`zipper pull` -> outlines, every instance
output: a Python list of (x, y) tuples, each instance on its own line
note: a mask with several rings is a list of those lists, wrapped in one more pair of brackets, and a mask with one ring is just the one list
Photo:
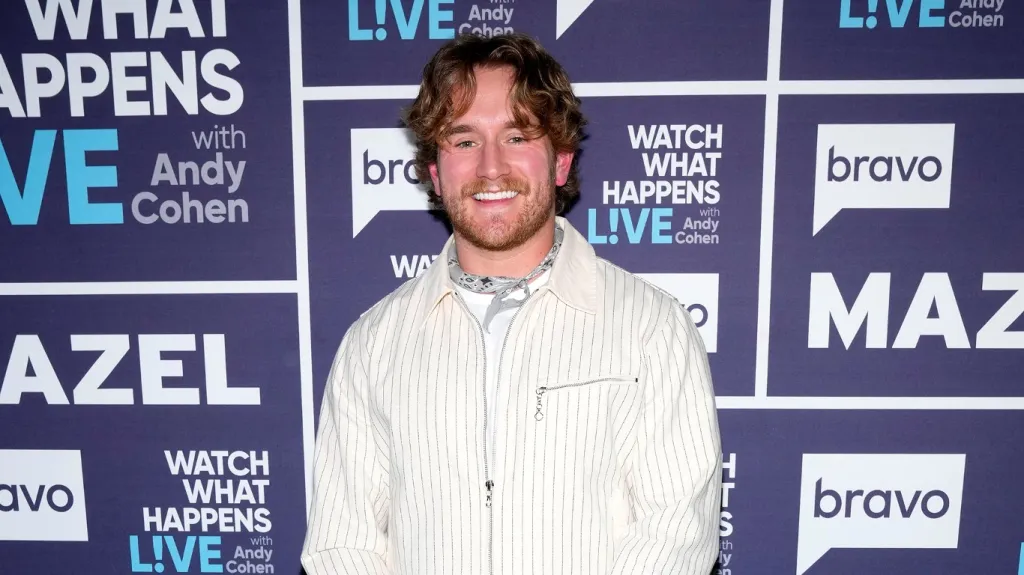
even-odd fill
[(486, 498), (486, 507), (490, 508), (492, 505), (492, 492), (494, 483), (491, 479), (485, 482), (485, 487), (487, 491)]
[(542, 402), (542, 397), (544, 393), (547, 389), (546, 387), (540, 387), (537, 391), (537, 410), (535, 414), (535, 419), (540, 422), (544, 416), (542, 410), (543, 409)]

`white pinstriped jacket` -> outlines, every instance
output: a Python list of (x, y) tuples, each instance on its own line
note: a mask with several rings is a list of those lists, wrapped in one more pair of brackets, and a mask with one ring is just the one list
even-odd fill
[[(367, 311), (348, 329), (337, 351), (323, 400), (315, 450), (313, 496), (301, 561), (308, 575), (568, 575), (708, 575), (718, 554), (721, 486), (721, 445), (705, 348), (689, 315), (673, 297), (601, 258), (565, 218), (558, 218), (566, 237), (547, 284), (532, 293), (513, 319), (500, 358), (496, 397), (485, 396), (485, 347), (482, 330), (451, 284), (443, 254), (424, 274), (403, 284)], [(484, 434), (487, 402), (497, 402), (494, 442)]]

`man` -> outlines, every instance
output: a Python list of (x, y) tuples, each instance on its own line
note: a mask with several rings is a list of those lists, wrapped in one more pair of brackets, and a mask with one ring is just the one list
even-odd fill
[(429, 271), (399, 287), (361, 316), (345, 334), (335, 358), (323, 402), (314, 463), (314, 498), (301, 562), (309, 575), (347, 574), (708, 575), (718, 553), (721, 485), (721, 446), (705, 347), (688, 315), (672, 297), (597, 256), (584, 238), (560, 214), (578, 193), (576, 154), (585, 121), (564, 71), (536, 42), (520, 34), (484, 39), (465, 34), (442, 48), (426, 66), (420, 91), (406, 120), (417, 139), (417, 172), (451, 220), (455, 232)]

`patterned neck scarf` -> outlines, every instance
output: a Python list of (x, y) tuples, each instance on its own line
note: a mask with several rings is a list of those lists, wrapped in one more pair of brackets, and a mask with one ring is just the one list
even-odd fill
[[(520, 306), (530, 295), (529, 282), (552, 268), (557, 254), (561, 247), (564, 235), (562, 228), (556, 225), (555, 230), (554, 243), (542, 262), (526, 276), (519, 278), (500, 276), (481, 276), (468, 273), (461, 268), (458, 262), (457, 250), (453, 244), (448, 257), (449, 274), (455, 284), (474, 293), (487, 294), (493, 293), (494, 297), (486, 310), (483, 327), (489, 334), (488, 324), (500, 312)], [(505, 298), (519, 289), (525, 290), (526, 297), (520, 300)]]

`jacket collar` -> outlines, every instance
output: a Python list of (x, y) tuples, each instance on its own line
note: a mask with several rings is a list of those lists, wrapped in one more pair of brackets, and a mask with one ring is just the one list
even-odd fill
[[(585, 313), (594, 314), (597, 308), (597, 257), (593, 248), (581, 234), (563, 217), (557, 216), (556, 221), (564, 230), (563, 244), (550, 272), (549, 279), (541, 291), (548, 289), (567, 305)], [(446, 297), (453, 294), (455, 287), (449, 275), (447, 260), (449, 250), (453, 249), (454, 234), (445, 243), (440, 255), (424, 273), (421, 279), (423, 283), (424, 305), (415, 312), (420, 315), (417, 323), (422, 326), (433, 310)]]

